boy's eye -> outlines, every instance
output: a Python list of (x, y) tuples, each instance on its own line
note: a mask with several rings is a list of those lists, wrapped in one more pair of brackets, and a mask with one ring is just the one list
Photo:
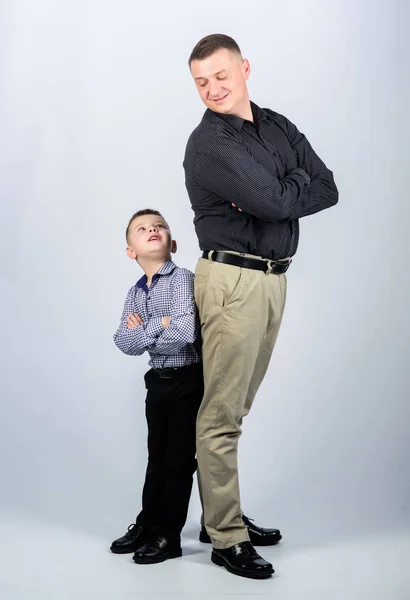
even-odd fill
[(138, 232), (139, 231), (145, 230), (145, 228), (141, 226), (141, 227), (138, 228)]
[(164, 225), (162, 224), (158, 224), (157, 227), (160, 228), (164, 228)]

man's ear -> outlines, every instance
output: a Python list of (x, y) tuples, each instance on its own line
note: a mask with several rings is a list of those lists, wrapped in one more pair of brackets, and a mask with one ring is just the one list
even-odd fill
[(126, 251), (127, 256), (131, 259), (133, 260), (137, 260), (138, 258), (134, 250), (129, 246), (127, 246)]
[(172, 240), (171, 248), (171, 252), (174, 253), (178, 252), (177, 251), (177, 242), (174, 240)]
[(245, 80), (247, 80), (249, 79), (251, 70), (249, 61), (246, 59), (244, 59), (242, 65), (243, 72)]

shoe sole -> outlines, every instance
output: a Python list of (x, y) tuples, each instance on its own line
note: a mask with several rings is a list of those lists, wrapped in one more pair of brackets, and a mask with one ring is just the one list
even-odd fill
[(110, 551), (115, 554), (128, 554), (136, 552), (136, 551), (145, 544), (142, 544), (137, 547), (133, 549), (122, 549), (110, 548)]
[[(280, 537), (275, 538), (275, 541), (266, 541), (262, 540), (258, 542), (254, 542), (254, 541), (251, 542), (253, 546), (270, 546), (277, 545), (282, 539), (282, 535), (278, 536)], [(211, 539), (208, 535), (201, 532), (200, 531), (199, 537), (199, 541), (203, 543), (210, 544), (212, 543)]]
[(174, 551), (159, 559), (141, 558), (137, 558), (137, 559), (133, 557), (133, 561), (138, 564), (155, 564), (163, 562), (169, 559), (172, 559), (177, 558), (182, 556), (182, 549), (179, 550), (175, 551)]
[(255, 571), (248, 572), (242, 571), (233, 567), (226, 561), (212, 553), (211, 557), (211, 561), (218, 566), (225, 567), (230, 573), (247, 578), (258, 579), (266, 579), (271, 577), (275, 573), (274, 569), (269, 570), (261, 572)]

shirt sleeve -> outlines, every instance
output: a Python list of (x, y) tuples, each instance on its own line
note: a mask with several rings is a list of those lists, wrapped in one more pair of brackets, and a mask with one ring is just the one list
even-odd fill
[(194, 343), (199, 333), (199, 322), (197, 310), (194, 297), (194, 274), (185, 269), (180, 269), (175, 276), (170, 312), (171, 322), (167, 328), (163, 328), (162, 331), (148, 351), (152, 354), (157, 354), (170, 355), (177, 354), (185, 345)]
[(269, 221), (289, 219), (300, 213), (310, 185), (310, 177), (302, 168), (296, 168), (292, 170), (282, 179), (276, 178), (254, 159), (245, 146), (226, 132), (222, 132), (209, 146), (200, 141), (196, 149), (194, 176), (195, 181), (202, 187), (218, 195), (229, 202), (235, 204), (244, 211), (258, 218)]
[(131, 288), (128, 293), (125, 302), (120, 324), (114, 336), (114, 342), (119, 349), (124, 353), (128, 355), (142, 355), (147, 350), (151, 351), (151, 349), (155, 344), (157, 338), (164, 329), (162, 325), (160, 317), (156, 317), (149, 320), (144, 324), (134, 328), (128, 328), (126, 320), (130, 313), (138, 312), (136, 304), (135, 292), (135, 288)]
[(307, 216), (328, 208), (334, 205), (338, 202), (338, 190), (334, 181), (333, 173), (327, 168), (325, 164), (316, 153), (307, 139), (304, 134), (299, 131), (294, 124), (283, 116), (268, 110), (269, 114), (274, 114), (275, 121), (285, 132), (295, 155), (297, 163), (297, 167), (302, 169), (310, 176), (310, 185), (300, 202), (296, 203), (293, 208), (292, 218), (298, 218)]

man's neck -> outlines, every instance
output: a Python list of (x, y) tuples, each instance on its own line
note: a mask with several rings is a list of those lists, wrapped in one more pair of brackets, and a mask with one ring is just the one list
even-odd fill
[(249, 97), (246, 98), (246, 99), (241, 105), (234, 109), (234, 111), (232, 114), (245, 120), (252, 122), (254, 122), (254, 119), (251, 104)]
[(165, 263), (172, 259), (170, 257), (166, 257), (165, 259), (153, 260), (155, 261), (144, 259), (139, 259), (139, 264), (144, 271), (147, 278), (147, 286), (149, 287), (152, 281), (153, 276), (162, 268)]

